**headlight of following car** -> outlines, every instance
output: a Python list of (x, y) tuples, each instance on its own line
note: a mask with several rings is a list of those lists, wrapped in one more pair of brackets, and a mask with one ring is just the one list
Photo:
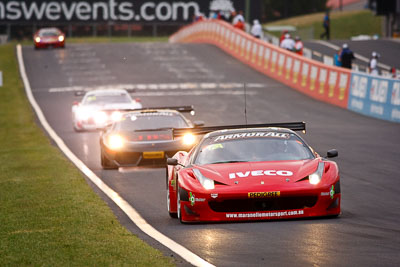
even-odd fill
[(40, 37), (36, 37), (35, 40), (36, 43), (38, 43), (42, 40), (41, 39)]
[(196, 139), (196, 137), (191, 133), (187, 133), (183, 136), (182, 140), (183, 144), (189, 146), (193, 145), (195, 143)]
[(111, 117), (112, 121), (117, 122), (115, 121), (120, 121), (122, 118), (122, 113), (118, 111), (114, 111), (111, 115)]
[(309, 176), (309, 180), (310, 184), (316, 185), (317, 184), (321, 181), (324, 169), (324, 164), (323, 162), (319, 162), (318, 167), (316, 171), (310, 175)]
[(202, 186), (206, 189), (210, 190), (215, 188), (214, 180), (210, 179), (206, 177), (197, 169), (193, 169), (193, 172), (195, 176)]
[(94, 120), (97, 125), (102, 125), (106, 123), (107, 121), (107, 114), (104, 112), (96, 112), (94, 116)]
[(65, 38), (64, 36), (60, 35), (58, 38), (59, 42), (63, 42)]
[(89, 109), (81, 107), (76, 110), (76, 116), (78, 119), (79, 120), (87, 120), (89, 119), (91, 115), (91, 111)]
[(107, 145), (110, 149), (115, 150), (117, 150), (123, 147), (125, 142), (124, 138), (121, 136), (117, 134), (114, 134), (107, 137)]

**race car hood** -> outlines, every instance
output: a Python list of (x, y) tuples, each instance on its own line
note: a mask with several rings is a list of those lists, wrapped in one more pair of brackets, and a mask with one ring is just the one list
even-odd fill
[(240, 181), (240, 185), (246, 185), (250, 186), (253, 184), (259, 184), (263, 181), (265, 185), (272, 184), (278, 184), (283, 182), (288, 183), (295, 183), (300, 180), (313, 173), (317, 170), (319, 159), (315, 159), (311, 160), (282, 161), (268, 162), (244, 162), (234, 163), (210, 164), (192, 167), (199, 169), (203, 175), (220, 183), (229, 185), (233, 185), (236, 181)]

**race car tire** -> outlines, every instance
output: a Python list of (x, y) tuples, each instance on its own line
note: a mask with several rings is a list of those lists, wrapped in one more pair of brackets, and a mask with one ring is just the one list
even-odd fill
[(167, 192), (167, 207), (169, 214), (170, 217), (173, 218), (178, 218), (178, 214), (174, 212), (170, 212), (170, 191), (168, 187)]
[(113, 163), (108, 159), (107, 158), (102, 152), (101, 154), (101, 165), (103, 169), (116, 169), (119, 167)]
[(182, 210), (183, 210), (181, 206), (180, 189), (178, 181), (176, 182), (177, 186), (177, 191), (176, 189), (177, 193), (177, 217), (181, 223), (183, 223), (182, 218)]
[(83, 130), (76, 127), (76, 125), (73, 126), (75, 132), (83, 132)]

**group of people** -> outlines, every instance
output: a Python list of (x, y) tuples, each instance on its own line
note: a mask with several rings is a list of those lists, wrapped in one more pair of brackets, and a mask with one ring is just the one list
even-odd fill
[(287, 32), (289, 31), (284, 31), (280, 39), (280, 47), (287, 50), (294, 52), (300, 55), (303, 55), (303, 51), (304, 45), (300, 37), (298, 36), (297, 36), (293, 39), (289, 33)]
[(350, 49), (347, 43), (345, 43), (342, 45), (342, 49), (339, 50), (334, 56), (334, 65), (337, 66), (350, 69), (352, 68), (352, 62), (355, 58), (354, 54)]

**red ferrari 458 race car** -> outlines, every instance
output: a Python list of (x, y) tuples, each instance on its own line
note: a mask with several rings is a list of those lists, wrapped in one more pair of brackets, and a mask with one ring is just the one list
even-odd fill
[(56, 28), (52, 27), (53, 28), (43, 28), (37, 31), (33, 36), (34, 46), (35, 49), (51, 47), (57, 48), (56, 47), (64, 48), (65, 46), (65, 35), (63, 32)]
[[(192, 148), (189, 152), (181, 151), (175, 154), (173, 158), (168, 158), (167, 189), (168, 211), (171, 217), (178, 217), (181, 222), (241, 221), (254, 220), (288, 219), (293, 218), (325, 216), (336, 216), (340, 214), (340, 202), (341, 196), (339, 171), (336, 163), (318, 155), (295, 131), (305, 131), (305, 123), (301, 122), (288, 123), (262, 124), (242, 126), (202, 127), (189, 130), (181, 129), (174, 130), (174, 136), (181, 136), (190, 132), (194, 134), (205, 134), (196, 146)], [(328, 150), (327, 158), (337, 157), (338, 153), (336, 149)]]

